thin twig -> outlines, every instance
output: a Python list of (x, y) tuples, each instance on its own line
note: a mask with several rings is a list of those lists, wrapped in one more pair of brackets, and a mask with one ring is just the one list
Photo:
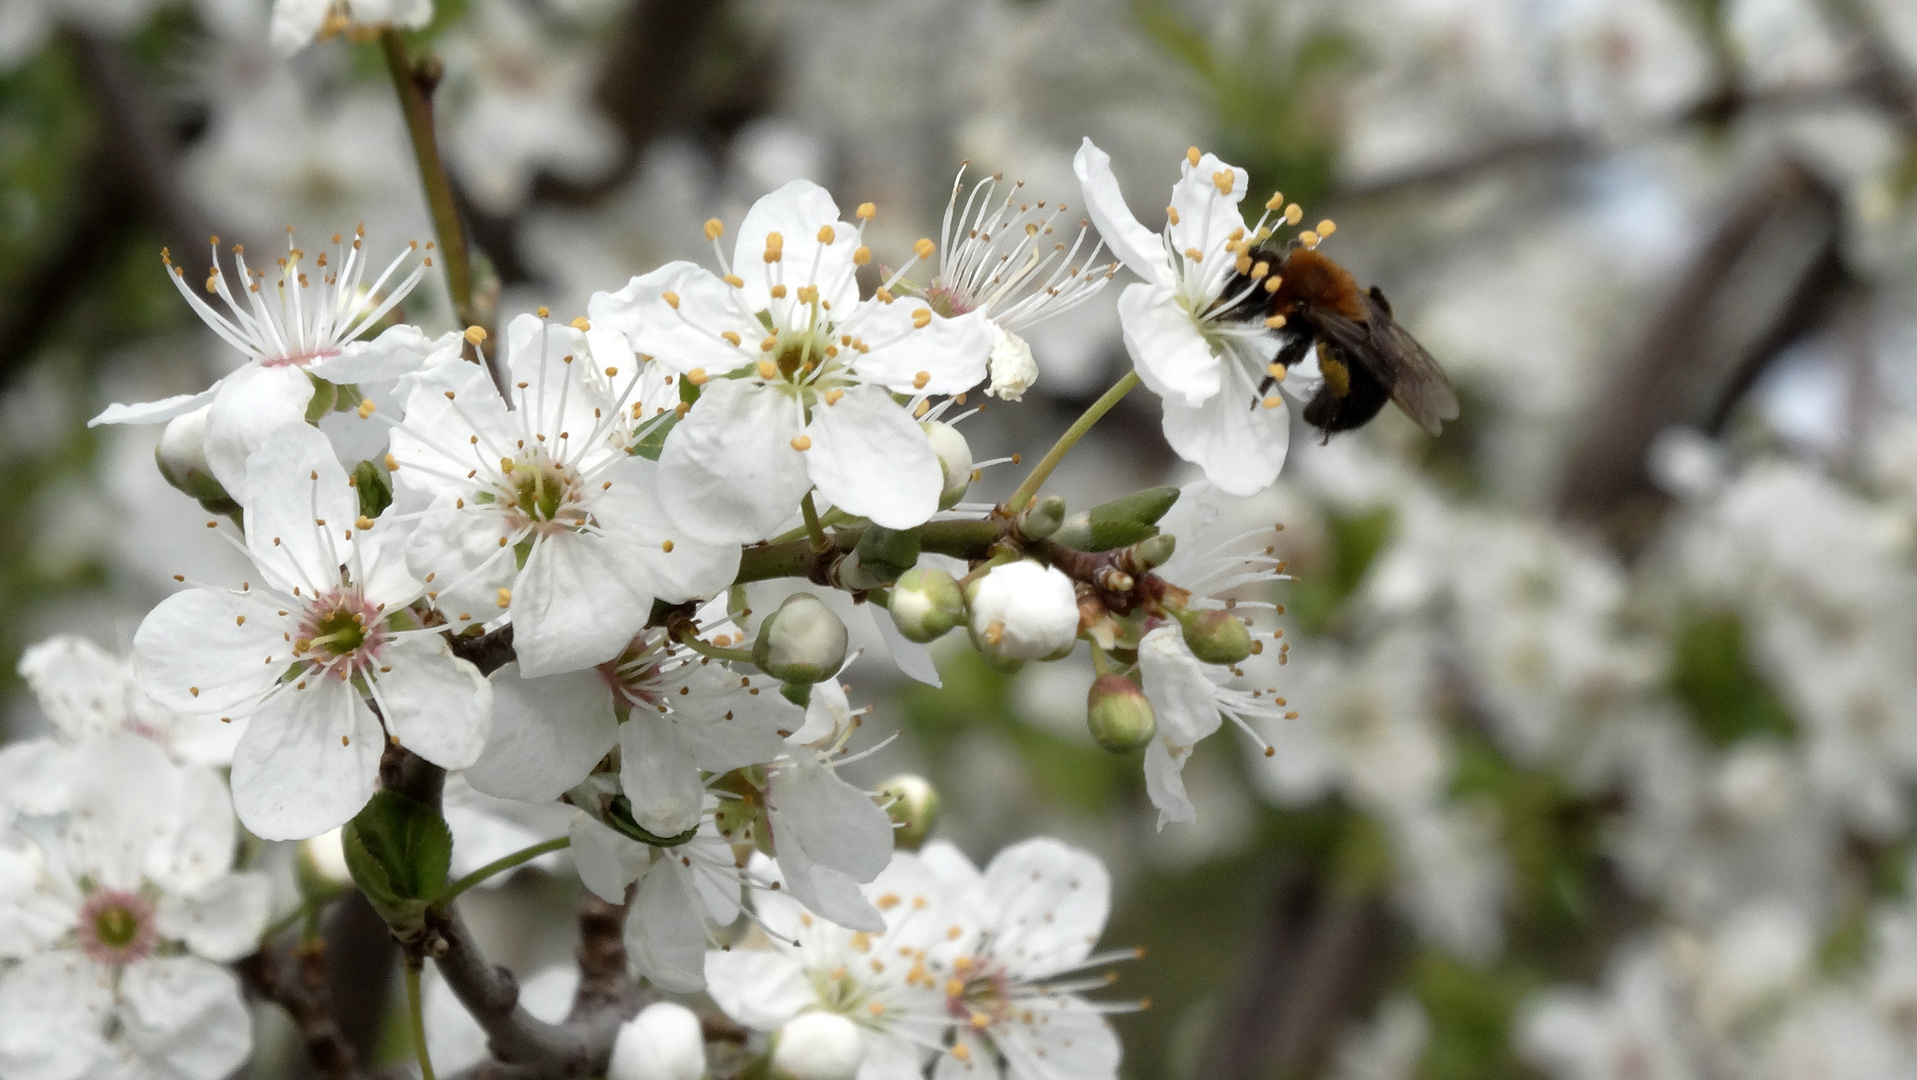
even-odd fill
[(235, 965), (242, 979), (256, 994), (283, 1007), (292, 1018), (316, 1074), (324, 1080), (364, 1080), (357, 1055), (333, 1014), (327, 984), (324, 946), (314, 945), (302, 946), (285, 955), (265, 948)]

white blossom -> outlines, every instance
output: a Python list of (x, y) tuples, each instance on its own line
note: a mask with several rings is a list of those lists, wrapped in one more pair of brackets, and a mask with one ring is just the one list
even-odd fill
[(699, 1017), (686, 1007), (672, 1002), (662, 1001), (650, 1005), (619, 1028), (607, 1070), (607, 1080), (700, 1080), (706, 1072), (704, 1035)]
[(972, 633), (981, 646), (1009, 659), (1030, 660), (1048, 658), (1072, 648), (1076, 640), (1080, 621), (1075, 585), (1062, 571), (1030, 560), (1021, 560), (994, 567), (974, 584), (968, 603)]
[(133, 641), (136, 669), (153, 700), (176, 712), (245, 725), (234, 753), (232, 781), (236, 807), (247, 828), (267, 839), (314, 836), (348, 820), (370, 799), (388, 736), (437, 765), (457, 769), (476, 761), (487, 733), (490, 687), (471, 664), (454, 656), (440, 631), (422, 627), (407, 606), (424, 588), (405, 570), (402, 536), (393, 522), (360, 516), (358, 497), (323, 434), (296, 423), (277, 431), (249, 463), (251, 499), (246, 509), (246, 551), (263, 578), (238, 589), (191, 588), (163, 600), (144, 620)]
[(270, 38), (275, 49), (286, 55), (294, 54), (311, 43), (341, 34), (352, 36), (374, 33), (384, 28), (422, 29), (432, 21), (434, 8), (432, 0), (275, 0), (271, 19)]

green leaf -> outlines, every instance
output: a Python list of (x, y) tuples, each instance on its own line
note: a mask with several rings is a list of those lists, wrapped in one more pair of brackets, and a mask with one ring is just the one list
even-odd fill
[(1156, 524), (1177, 501), (1181, 490), (1174, 486), (1161, 486), (1143, 490), (1097, 506), (1067, 519), (1051, 538), (1065, 546), (1084, 551), (1104, 551), (1129, 545), (1158, 534)]
[(428, 902), (446, 886), (452, 850), (452, 836), (437, 809), (394, 791), (379, 791), (341, 833), (347, 866), (366, 897), (391, 927), (402, 932), (420, 927)]
[(1717, 746), (1726, 747), (1745, 737), (1760, 735), (1789, 739), (1796, 733), (1796, 724), (1786, 707), (1750, 661), (1743, 626), (1736, 613), (1717, 611), (1691, 611), (1683, 616), (1673, 642), (1670, 689), (1684, 703), (1699, 732)]

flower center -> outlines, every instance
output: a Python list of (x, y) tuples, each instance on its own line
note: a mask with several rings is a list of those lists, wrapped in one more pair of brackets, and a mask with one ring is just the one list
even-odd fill
[(502, 463), (504, 490), (501, 495), (506, 509), (521, 527), (531, 524), (542, 533), (583, 526), (588, 522), (581, 505), (582, 499), (578, 474), (573, 468), (552, 459), (541, 446), (516, 458)]
[(951, 318), (968, 313), (976, 308), (976, 303), (959, 287), (935, 283), (924, 290), (922, 296), (935, 313), (944, 318)]
[(154, 904), (136, 893), (108, 890), (100, 890), (89, 896), (82, 907), (77, 931), (82, 951), (98, 963), (122, 966), (144, 958), (152, 952), (157, 940)]
[(388, 635), (380, 612), (356, 590), (336, 589), (310, 603), (301, 618), (295, 648), (296, 655), (326, 673), (342, 678), (350, 677), (355, 669), (368, 666), (377, 656)]
[(983, 968), (968, 957), (962, 957), (955, 963), (953, 976), (947, 980), (942, 988), (946, 997), (945, 1009), (949, 1016), (964, 1020), (974, 1028), (982, 1030), (998, 1022), (1006, 1014), (1008, 1002), (1008, 983), (1004, 973), (995, 967)]

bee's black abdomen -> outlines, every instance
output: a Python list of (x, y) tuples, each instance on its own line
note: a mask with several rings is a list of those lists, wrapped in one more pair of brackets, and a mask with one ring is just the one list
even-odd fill
[(1327, 433), (1341, 432), (1358, 428), (1376, 417), (1391, 397), (1391, 388), (1378, 378), (1367, 362), (1347, 362), (1348, 379), (1346, 393), (1342, 396), (1335, 395), (1330, 379), (1317, 392), (1303, 410), (1302, 416), (1305, 421)]

